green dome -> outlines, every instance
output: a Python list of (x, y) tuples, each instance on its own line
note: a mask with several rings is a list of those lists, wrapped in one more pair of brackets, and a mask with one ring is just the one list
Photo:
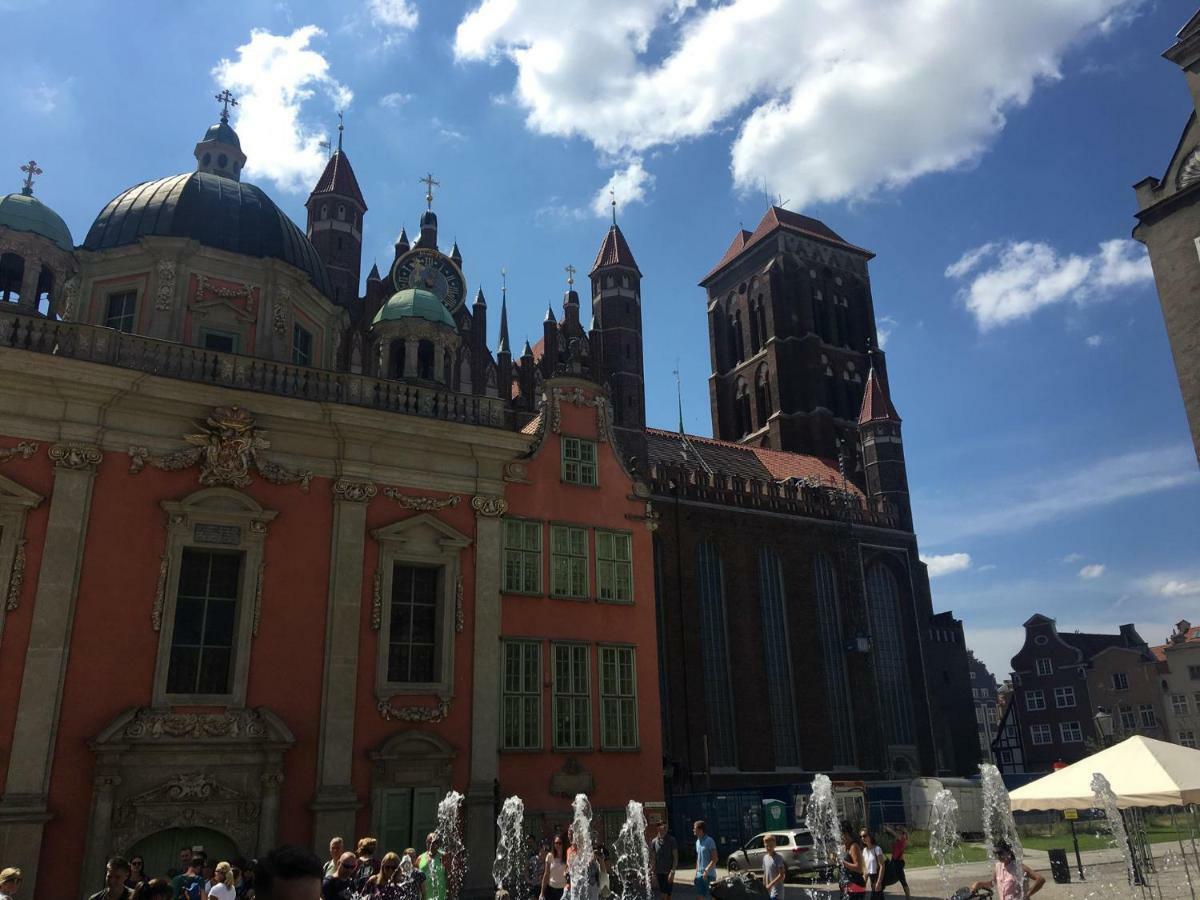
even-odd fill
[(0, 226), (5, 226), (16, 231), (33, 233), (51, 240), (64, 250), (71, 251), (74, 246), (72, 237), (67, 226), (61, 217), (51, 209), (31, 195), (19, 193), (12, 193), (0, 199)]
[(418, 288), (408, 288), (395, 293), (379, 311), (373, 321), (373, 325), (385, 321), (398, 320), (414, 316), (456, 329), (455, 321), (440, 299), (432, 292)]

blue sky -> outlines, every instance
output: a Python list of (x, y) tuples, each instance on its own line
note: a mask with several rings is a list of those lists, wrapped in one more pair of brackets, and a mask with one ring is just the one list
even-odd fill
[(423, 204), (418, 177), (431, 170), (442, 183), (435, 202), (445, 243), (458, 239), (469, 285), (498, 302), (500, 269), (507, 266), (512, 336), (536, 338), (547, 302), (558, 302), (568, 262), (586, 271), (604, 233), (608, 187), (617, 190), (620, 221), (643, 271), (649, 419), (669, 428), (676, 418), (673, 369), (680, 367), (688, 430), (709, 434), (704, 294), (695, 284), (721, 255), (740, 223), (752, 229), (774, 195), (879, 254), (870, 267), (896, 403), (903, 417), (918, 537), (934, 568), (934, 602), (964, 618), (969, 641), (992, 668), (1003, 674), (1029, 614), (1052, 614), (1064, 630), (1099, 630), (1132, 620), (1155, 643), (1180, 616), (1200, 620), (1200, 482), (1157, 301), (1141, 247), (1127, 243), (1135, 210), (1132, 182), (1162, 173), (1192, 105), (1181, 72), (1159, 56), (1194, 8), (1179, 2), (918, 0), (739, 0), (717, 4), (684, 0), (367, 0), (361, 3), (245, 2), (225, 5), (0, 0), (7, 46), (9, 190), (19, 186), (18, 164), (32, 156), (45, 168), (36, 193), (65, 217), (78, 242), (106, 200), (136, 182), (192, 169), (191, 148), (218, 111), (212, 94), (227, 85), (243, 98), (234, 121), (249, 157), (247, 173), (302, 224), (305, 193), (322, 161), (321, 137), (333, 137), (338, 107), (346, 110), (345, 144), (368, 202), (365, 261), (387, 265), (399, 226), (414, 227)]

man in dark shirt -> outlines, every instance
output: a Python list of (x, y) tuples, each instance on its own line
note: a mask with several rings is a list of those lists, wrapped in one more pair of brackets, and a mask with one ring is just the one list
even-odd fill
[(129, 877), (131, 870), (129, 862), (121, 857), (111, 857), (106, 864), (106, 888), (92, 895), (88, 900), (130, 900), (133, 896), (133, 891), (126, 886), (125, 882)]
[(253, 882), (256, 900), (320, 900), (322, 893), (323, 866), (315, 854), (304, 848), (293, 846), (285, 846), (273, 850), (256, 862), (253, 871)]
[(354, 852), (344, 852), (340, 858), (338, 868), (334, 873), (324, 878), (321, 889), (321, 897), (325, 900), (350, 900), (356, 894), (356, 881), (355, 876), (358, 865), (358, 859)]
[(674, 873), (678, 865), (678, 850), (676, 840), (669, 834), (668, 823), (664, 820), (659, 823), (656, 837), (651, 842), (651, 851), (654, 870), (660, 896), (664, 900), (668, 900), (673, 890)]

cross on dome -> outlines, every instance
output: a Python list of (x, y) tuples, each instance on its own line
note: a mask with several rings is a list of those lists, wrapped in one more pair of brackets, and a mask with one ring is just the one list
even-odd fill
[(433, 195), (433, 187), (440, 187), (440, 182), (434, 180), (432, 173), (427, 173), (426, 177), (418, 180), (419, 183), (425, 184), (427, 188), (426, 199), (428, 211), (432, 209)]
[(31, 159), (28, 163), (20, 166), (20, 170), (27, 173), (22, 188), (22, 194), (26, 196), (32, 196), (33, 192), (33, 180), (35, 175), (43, 174), (43, 169), (40, 168), (35, 161)]
[(238, 106), (239, 104), (236, 98), (227, 88), (214, 96), (224, 107), (221, 114), (221, 122), (228, 123), (229, 115), (229, 108)]
[(567, 281), (568, 287), (573, 286), (574, 282), (574, 275), (577, 270), (573, 265), (569, 264), (564, 268), (568, 276)]

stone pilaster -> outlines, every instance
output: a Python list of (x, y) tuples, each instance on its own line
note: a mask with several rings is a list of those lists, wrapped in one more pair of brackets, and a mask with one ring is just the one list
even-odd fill
[(23, 870), (29, 895), (42, 895), (36, 880), (44, 824), (52, 817), (48, 810), (49, 783), (86, 533), (96, 469), (102, 451), (87, 444), (55, 444), (48, 451), (55, 467), (45, 540), (36, 588), (28, 650), (26, 655), (4, 796), (0, 800), (0, 859)]
[(260, 775), (262, 791), (259, 817), (258, 854), (263, 855), (277, 845), (277, 838), (281, 787), (284, 777), (281, 770), (272, 770)]
[(97, 879), (96, 873), (104, 872), (106, 858), (119, 851), (112, 844), (112, 817), (114, 805), (114, 794), (121, 781), (119, 776), (112, 774), (97, 774), (93, 780), (92, 812), (90, 820), (92, 826), (89, 830), (85, 847), (84, 886), (89, 892), (92, 888), (86, 878)]
[(354, 726), (367, 506), (377, 492), (376, 484), (340, 478), (333, 484), (334, 506), (322, 695), (316, 795), (311, 805), (314, 812), (314, 848), (319, 853), (325, 853), (330, 835), (355, 835), (355, 813), (362, 804), (353, 789), (351, 780), (354, 742)]
[(42, 261), (36, 257), (27, 255), (24, 259), (23, 275), (20, 288), (20, 294), (18, 307), (25, 312), (36, 310), (38, 301), (36, 289), (42, 268)]
[[(502, 497), (476, 496), (471, 501), (476, 513), (475, 565), (472, 708), (470, 771), (466, 800), (467, 810), (466, 844), (475, 860), (489, 860), (495, 854), (495, 832), (494, 785), (498, 776), (499, 710), (496, 700), (496, 686), (500, 680), (500, 624), (501, 518), (507, 507)], [(485, 896), (495, 889), (489, 865), (472, 865), (468, 872), (465, 892), (473, 896)]]

